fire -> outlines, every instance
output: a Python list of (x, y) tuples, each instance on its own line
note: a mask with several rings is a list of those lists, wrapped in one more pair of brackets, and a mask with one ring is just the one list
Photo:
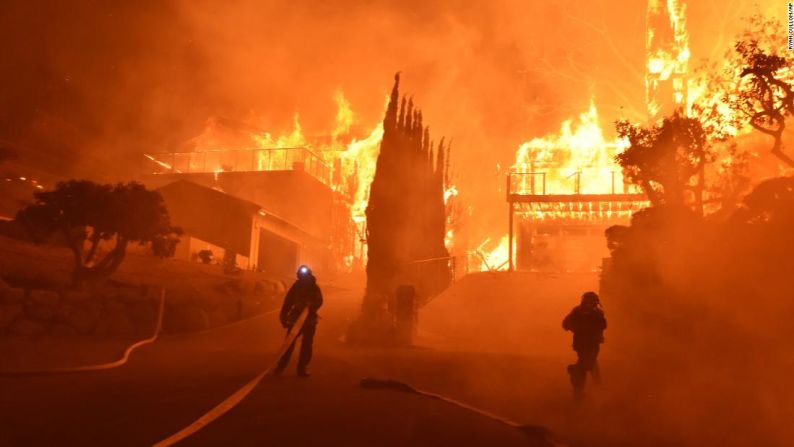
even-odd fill
[[(588, 110), (581, 114), (577, 120), (570, 119), (563, 122), (558, 133), (540, 138), (535, 138), (520, 145), (511, 172), (510, 193), (537, 195), (554, 194), (609, 194), (633, 192), (623, 181), (622, 170), (614, 157), (628, 146), (628, 142), (617, 138), (608, 140), (601, 127), (595, 102), (591, 98)], [(686, 9), (682, 0), (649, 0), (647, 12), (647, 26), (646, 47), (647, 54), (645, 84), (646, 104), (650, 118), (654, 120), (678, 107), (690, 107), (687, 77), (690, 54), (688, 33), (686, 27)], [(536, 221), (548, 220), (575, 220), (582, 223), (607, 219), (627, 218), (640, 204), (574, 202), (536, 203), (519, 213)], [(484, 269), (491, 270), (507, 261), (508, 253), (508, 238), (505, 234), (497, 246), (482, 256)], [(487, 238), (477, 249), (479, 253), (491, 241)]]
[(223, 166), (218, 168), (216, 168), (213, 172), (214, 180), (217, 182), (219, 178), (220, 173), (224, 172)]
[[(211, 173), (217, 183), (222, 172), (234, 172), (302, 169), (324, 182), (346, 200), (350, 210), (350, 217), (357, 227), (360, 239), (364, 238), (367, 205), (370, 185), (373, 179), (383, 133), (381, 121), (363, 137), (350, 136), (357, 117), (342, 90), (337, 90), (333, 97), (336, 107), (333, 127), (327, 137), (308, 137), (305, 133), (298, 114), (294, 115), (291, 129), (281, 133), (273, 133), (263, 130), (258, 126), (217, 117), (209, 119), (201, 134), (189, 141), (191, 151), (160, 155), (144, 154), (146, 158), (155, 164), (158, 172), (171, 173), (194, 172)], [(445, 200), (451, 195), (457, 194), (457, 190), (445, 194)], [(261, 121), (254, 117), (248, 121), (255, 122)], [(347, 258), (346, 263), (351, 264), (351, 260)]]
[[(703, 124), (705, 129), (719, 139), (739, 136), (751, 133), (754, 129), (729, 105), (737, 101), (741, 84), (748, 81), (741, 76), (743, 66), (736, 60), (737, 56), (734, 50), (730, 49), (724, 58), (708, 66), (701, 67), (688, 81), (688, 95), (686, 109), (688, 115), (697, 117)], [(745, 32), (744, 38), (753, 38), (766, 54), (778, 55), (781, 50), (776, 40), (783, 28), (783, 23), (773, 19), (759, 24), (753, 24), (754, 29)], [(776, 72), (778, 78), (790, 83), (794, 79), (794, 75), (788, 66)]]
[[(253, 133), (251, 136), (257, 147), (262, 149), (283, 148), (296, 148), (309, 146), (303, 134), (302, 127), (300, 123), (299, 115), (295, 114), (293, 118), (293, 129), (289, 133), (275, 137), (268, 132), (258, 133)], [(282, 169), (292, 169), (287, 158), (289, 153), (285, 151), (259, 151), (257, 154), (257, 166), (258, 170), (262, 171)]]
[(577, 193), (584, 194), (613, 193), (618, 181), (622, 184), (621, 168), (615, 161), (614, 157), (626, 147), (627, 143), (619, 139), (607, 140), (599, 123), (598, 113), (592, 98), (588, 110), (580, 115), (578, 121), (568, 120), (563, 122), (558, 134), (533, 139), (520, 145), (516, 155), (516, 161), (511, 171), (522, 174), (517, 185), (512, 186), (512, 192), (529, 193), (566, 194)]
[(455, 243), (455, 230), (458, 226), (461, 208), (456, 198), (458, 197), (459, 193), (456, 185), (452, 184), (448, 178), (445, 181), (450, 184), (445, 184), (444, 195), (444, 201), (446, 216), (446, 224), (447, 230), (445, 234), (445, 246), (450, 253), (454, 253), (456, 248)]
[[(478, 246), (473, 254), (478, 257), (480, 271), (500, 271), (508, 269), (509, 245), (508, 236), (504, 235), (495, 247), (489, 251), (485, 248), (490, 245), (491, 239), (487, 238)], [(515, 246), (515, 240), (513, 244)]]
[(458, 196), (458, 191), (456, 186), (454, 185), (450, 185), (448, 186), (447, 186), (444, 192), (444, 204), (448, 204), (450, 200), (454, 197)]
[(258, 148), (286, 148), (306, 146), (308, 144), (303, 134), (302, 127), (300, 123), (299, 115), (295, 114), (293, 118), (293, 128), (289, 133), (275, 137), (272, 136), (269, 132), (255, 133), (252, 134), (252, 138)]
[(690, 57), (689, 38), (686, 26), (686, 5), (680, 0), (649, 0), (647, 12), (647, 26), (646, 45), (647, 57), (645, 83), (646, 93), (646, 103), (650, 119), (656, 119), (671, 112), (670, 107), (684, 107), (688, 102), (687, 82), (688, 64)]
[(332, 134), (333, 140), (336, 141), (342, 136), (349, 134), (352, 125), (354, 120), (354, 115), (349, 102), (345, 97), (343, 92), (341, 90), (337, 90), (334, 96), (334, 100), (337, 106), (337, 111), (335, 119), (336, 124)]
[[(333, 96), (337, 109), (330, 141), (312, 144), (304, 135), (298, 115), (294, 118), (292, 131), (287, 134), (275, 137), (268, 133), (257, 134), (253, 136), (259, 148), (274, 148), (307, 147), (331, 168), (341, 170), (332, 176), (338, 180), (330, 186), (349, 200), (351, 218), (357, 227), (357, 231), (361, 237), (365, 234), (366, 209), (369, 197), (369, 189), (374, 176), (377, 159), (384, 130), (380, 121), (365, 138), (353, 138), (349, 143), (342, 140), (349, 135), (355, 120), (355, 115), (349, 102), (342, 91), (338, 90)], [(267, 170), (283, 166), (290, 169), (287, 151), (259, 152), (258, 165), (259, 170)]]
[[(299, 115), (295, 114), (291, 129), (283, 133), (271, 133), (254, 124), (260, 120), (255, 117), (243, 123), (219, 117), (209, 119), (202, 133), (189, 141), (190, 151), (144, 156), (156, 165), (156, 173), (175, 173), (188, 172), (211, 173), (218, 183), (222, 173), (283, 170), (304, 170), (333, 189), (350, 209), (350, 219), (355, 226), (358, 234), (355, 250), (358, 257), (364, 256), (363, 244), (366, 238), (366, 212), (371, 184), (374, 176), (384, 130), (380, 121), (367, 133), (357, 136), (351, 135), (357, 118), (350, 103), (340, 89), (332, 95), (336, 108), (333, 125), (325, 136), (307, 136), (301, 123)], [(444, 202), (449, 206), (459, 193), (455, 185), (445, 185)], [(454, 246), (454, 231), (447, 231), (446, 236), (447, 247)], [(352, 259), (345, 259), (347, 265), (353, 265)], [(390, 99), (387, 95), (383, 110)]]
[[(355, 222), (363, 224), (369, 193), (369, 186), (374, 176), (376, 162), (383, 133), (382, 123), (378, 123), (365, 138), (353, 140), (345, 144), (342, 139), (349, 134), (355, 118), (351, 105), (340, 89), (334, 95), (334, 101), (337, 107), (334, 126), (329, 142), (312, 143), (305, 137), (298, 114), (294, 116), (293, 127), (290, 132), (276, 137), (266, 132), (253, 134), (252, 137), (259, 148), (290, 148), (305, 147), (311, 150), (330, 166), (342, 167), (337, 176), (342, 183), (331, 185), (336, 191), (343, 192), (349, 188), (351, 215)], [(269, 170), (284, 166), (288, 169), (292, 169), (287, 158), (288, 153), (283, 151), (274, 151), (270, 153), (261, 151), (258, 155), (258, 170)]]
[(351, 213), (354, 221), (361, 224), (365, 219), (365, 212), (369, 197), (369, 187), (374, 177), (377, 158), (380, 150), (380, 145), (383, 135), (383, 126), (380, 122), (370, 133), (367, 137), (361, 140), (355, 140), (348, 144), (344, 152), (339, 155), (343, 171), (355, 178), (355, 188), (351, 208)]
[[(630, 192), (634, 189), (623, 183), (622, 169), (615, 160), (615, 156), (628, 146), (628, 142), (618, 138), (608, 139), (600, 125), (598, 111), (592, 98), (587, 110), (576, 119), (564, 120), (558, 133), (530, 140), (521, 144), (516, 152), (516, 162), (511, 168), (510, 193), (535, 195), (556, 194), (609, 194)], [(538, 220), (558, 220), (573, 219), (581, 223), (602, 221), (606, 219), (629, 217), (635, 208), (622, 209), (620, 205), (607, 202), (598, 204), (571, 201), (571, 203), (551, 203), (534, 206), (519, 213), (523, 217)], [(485, 239), (474, 252), (481, 258), (480, 270), (503, 270), (508, 268), (509, 246), (508, 236), (504, 235), (496, 246), (487, 251), (491, 238)], [(516, 242), (514, 238), (514, 254)]]
[(454, 246), (455, 235), (453, 229), (449, 228), (446, 232), (445, 234), (444, 243), (448, 251), (452, 250)]
[[(741, 68), (729, 57), (713, 67), (726, 75), (713, 77), (707, 71), (694, 76), (689, 73), (690, 50), (685, 0), (648, 0), (647, 19), (645, 81), (646, 104), (650, 124), (680, 109), (688, 116), (697, 117), (705, 128), (717, 141), (751, 132), (751, 127), (742, 124), (729, 104), (736, 99), (736, 84)], [(591, 99), (589, 109), (577, 118), (564, 121), (557, 134), (533, 139), (520, 145), (511, 172), (509, 192), (526, 195), (560, 194), (601, 194), (637, 192), (636, 188), (623, 184), (622, 170), (614, 157), (628, 146), (628, 141), (606, 138), (599, 124), (597, 108)], [(517, 211), (515, 215), (539, 222), (596, 223), (615, 219), (626, 220), (637, 210), (648, 205), (643, 200), (607, 202), (562, 202), (533, 202)], [(482, 260), (481, 270), (500, 269), (508, 260), (508, 238), (505, 234), (495, 248), (487, 238), (475, 250)], [(714, 154), (717, 167), (724, 171), (735, 162), (735, 152), (718, 143)], [(788, 78), (794, 77), (784, 68), (778, 75)], [(766, 29), (756, 32), (779, 35)], [(765, 49), (773, 54), (779, 49), (772, 47)], [(770, 42), (779, 43), (773, 37)]]
[(174, 169), (172, 165), (169, 164), (157, 159), (151, 155), (149, 154), (144, 154), (144, 157), (148, 159), (156, 164), (162, 168), (167, 169), (165, 170), (173, 171), (177, 173), (178, 173), (182, 172)]

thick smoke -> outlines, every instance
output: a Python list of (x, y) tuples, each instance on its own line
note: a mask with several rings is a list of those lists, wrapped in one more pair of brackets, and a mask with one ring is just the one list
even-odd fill
[[(0, 8), (0, 141), (20, 153), (20, 161), (55, 177), (76, 176), (110, 180), (138, 177), (142, 169), (140, 153), (172, 149), (199, 132), (211, 115), (243, 120), (254, 114), (274, 133), (291, 128), (294, 114), (299, 113), (306, 133), (330, 133), (334, 115), (333, 92), (343, 89), (357, 115), (357, 123), (369, 129), (382, 119), (384, 99), (394, 71), (402, 71), (406, 87), (423, 105), (434, 135), (453, 138), (453, 169), (464, 201), (475, 208), (475, 224), (491, 230), (503, 227), (502, 201), (494, 196), (503, 182), (496, 165), (503, 170), (513, 162), (518, 143), (557, 129), (561, 121), (584, 111), (593, 95), (605, 129), (617, 118), (641, 119), (644, 111), (645, 2), (600, 1), (536, 2), (517, 1), (471, 2), (461, 0), (441, 2), (403, 1), (241, 1), (39, 2), (8, 0)], [(754, 12), (754, 5), (724, 6), (721, 2), (694, 2), (688, 7), (693, 59), (720, 55), (739, 26), (736, 19)]]

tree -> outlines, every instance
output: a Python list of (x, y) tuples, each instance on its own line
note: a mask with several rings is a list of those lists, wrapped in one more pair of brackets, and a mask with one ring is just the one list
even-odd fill
[(367, 260), (367, 285), (360, 318), (351, 325), (347, 340), (354, 343), (394, 343), (393, 320), (385, 311), (398, 286), (411, 284), (421, 297), (435, 296), (450, 284), (451, 278), (449, 254), (445, 246), (446, 218), (444, 194), (449, 146), (441, 142), (436, 149), (430, 138), (429, 128), (423, 125), (422, 112), (414, 108), (413, 100), (399, 95), (399, 74), (397, 74), (383, 123), (383, 135), (366, 211)]
[(781, 37), (786, 34), (782, 21), (756, 14), (745, 19), (746, 25), (720, 64), (713, 61), (699, 68), (690, 83), (690, 90), (702, 92), (692, 105), (690, 115), (699, 117), (708, 133), (717, 139), (724, 140), (753, 128), (773, 138), (771, 153), (789, 167), (794, 167), (794, 160), (784, 152), (782, 137), (786, 126), (786, 119), (794, 115), (794, 86), (792, 82), (793, 59), (780, 53)]
[(737, 95), (731, 99), (731, 106), (755, 129), (774, 138), (771, 152), (790, 167), (794, 167), (794, 160), (783, 152), (782, 136), (786, 126), (786, 119), (794, 114), (794, 90), (789, 82), (782, 78), (781, 71), (785, 68), (791, 68), (791, 61), (784, 57), (765, 51), (756, 39), (738, 41), (735, 45), (735, 50), (740, 55), (741, 67), (739, 77), (746, 82), (741, 82)]
[[(158, 192), (147, 190), (141, 183), (131, 182), (126, 184), (104, 185), (85, 180), (72, 180), (58, 183), (54, 190), (35, 193), (35, 202), (19, 211), (16, 217), (30, 232), (37, 242), (55, 234), (70, 248), (74, 257), (73, 281), (75, 285), (102, 280), (114, 272), (123, 261), (128, 244), (132, 242), (146, 243), (171, 238), (182, 231), (172, 226), (164, 201)], [(110, 244), (111, 248), (105, 254), (100, 256), (100, 246), (104, 243)]]
[(400, 281), (414, 283), (422, 296), (432, 295), (444, 289), (449, 281), (448, 253), (444, 245), (446, 215), (443, 195), (444, 189), (447, 149), (442, 142), (434, 149), (429, 130), (423, 124), (421, 111), (414, 108), (412, 99), (399, 97), (399, 74), (397, 74), (384, 121), (384, 134), (373, 180), (367, 210), (367, 240), (368, 244), (367, 295), (391, 295)]
[(787, 233), (794, 223), (794, 177), (780, 177), (766, 180), (757, 185), (750, 194), (746, 196), (740, 208), (734, 213), (733, 222), (754, 225), (769, 225), (765, 230), (778, 229), (780, 233)]
[(630, 146), (615, 158), (622, 167), (627, 180), (642, 187), (651, 202), (654, 206), (667, 205), (678, 207), (694, 203), (696, 209), (702, 212), (704, 181), (704, 169), (709, 157), (706, 134), (699, 120), (683, 116), (682, 112), (678, 111), (671, 116), (663, 119), (661, 123), (646, 128), (624, 121), (617, 121), (616, 128), (619, 136), (628, 140)]

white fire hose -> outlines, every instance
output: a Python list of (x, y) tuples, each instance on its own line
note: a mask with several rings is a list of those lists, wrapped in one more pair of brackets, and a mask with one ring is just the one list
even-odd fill
[[(276, 357), (276, 361), (220, 403), (189, 425), (163, 440), (156, 443), (153, 447), (167, 447), (175, 444), (194, 434), (203, 428), (219, 418), (240, 403), (243, 399), (249, 395), (262, 379), (271, 373), (278, 361), (301, 332), (300, 329), (288, 332), (288, 333)], [(308, 308), (303, 310), (296, 322), (292, 327), (301, 329), (308, 315)]]

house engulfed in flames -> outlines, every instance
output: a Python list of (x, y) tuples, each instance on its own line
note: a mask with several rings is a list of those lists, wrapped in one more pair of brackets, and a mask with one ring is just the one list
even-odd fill
[(508, 268), (525, 270), (590, 271), (597, 268), (607, 254), (603, 238), (604, 230), (611, 225), (628, 223), (632, 213), (648, 205), (645, 196), (635, 188), (624, 183), (620, 166), (615, 163), (615, 156), (625, 148), (625, 142), (618, 140), (606, 140), (599, 124), (596, 107), (591, 100), (589, 110), (579, 116), (578, 121), (564, 121), (558, 134), (530, 140), (519, 147), (515, 163), (508, 174), (506, 188), (509, 207), (509, 231), (500, 248), (507, 251)]
[[(311, 263), (316, 270), (350, 270), (364, 265), (366, 253), (365, 207), (383, 132), (380, 124), (369, 132), (362, 132), (354, 127), (350, 105), (340, 93), (336, 96), (337, 107), (336, 126), (329, 136), (306, 138), (296, 116), (292, 132), (276, 137), (254, 126), (222, 118), (211, 118), (200, 135), (186, 142), (177, 151), (144, 154), (146, 181), (156, 187), (187, 181), (224, 193), (231, 199), (240, 199), (259, 207), (261, 215), (274, 217), (293, 231), (270, 234), (271, 230), (265, 228), (262, 237), (250, 238), (252, 247), (242, 259), (238, 254), (238, 265), (255, 270), (272, 269), (275, 261), (269, 255), (289, 251), (290, 256), (277, 256), (291, 265), (277, 265), (278, 273), (286, 272), (302, 263)], [(222, 240), (201, 240), (190, 245), (198, 247), (213, 246), (226, 252), (232, 251), (232, 247), (225, 247)], [(218, 210), (206, 209), (205, 218), (210, 221)], [(271, 247), (264, 241), (278, 241), (278, 247)], [(187, 233), (188, 242), (200, 237)], [(196, 228), (196, 222), (190, 222), (185, 228)], [(186, 253), (186, 256), (195, 257), (196, 253)]]
[[(638, 188), (624, 184), (621, 167), (615, 162), (615, 156), (626, 148), (626, 141), (605, 139), (599, 123), (596, 107), (591, 99), (590, 108), (577, 119), (564, 121), (558, 134), (530, 140), (522, 144), (516, 154), (516, 161), (508, 173), (506, 190), (509, 207), (509, 229), (496, 248), (482, 257), (488, 269), (572, 271), (596, 271), (608, 253), (603, 235), (606, 228), (616, 224), (627, 224), (633, 213), (650, 204)], [(686, 27), (686, 4), (680, 0), (650, 0), (647, 7), (645, 91), (649, 122), (653, 122), (677, 109), (683, 109), (688, 113), (692, 105), (688, 79), (689, 45)]]

